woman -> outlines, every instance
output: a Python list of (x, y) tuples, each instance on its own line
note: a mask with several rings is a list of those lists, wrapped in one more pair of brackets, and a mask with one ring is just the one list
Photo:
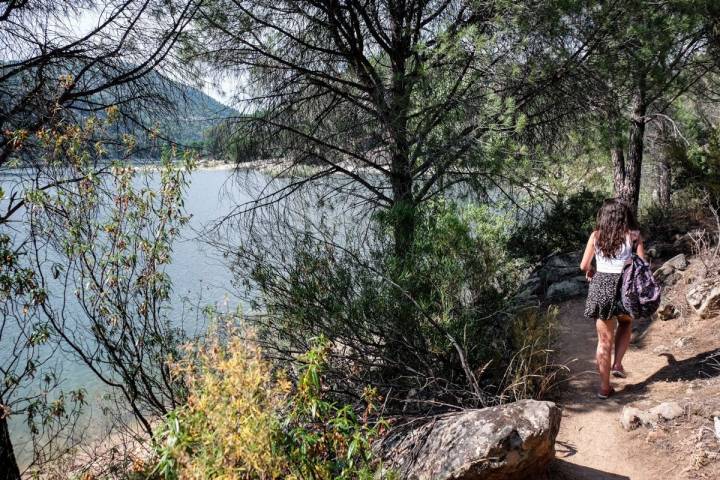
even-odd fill
[[(622, 307), (620, 295), (622, 269), (631, 259), (634, 247), (637, 247), (637, 254), (644, 258), (644, 246), (639, 234), (637, 222), (633, 213), (629, 206), (619, 199), (606, 199), (597, 214), (596, 228), (589, 237), (580, 267), (585, 272), (590, 284), (585, 310), (585, 317), (595, 320), (598, 337), (596, 360), (601, 383), (597, 396), (602, 399), (608, 398), (615, 391), (610, 385), (610, 374), (623, 379), (626, 375), (622, 363), (623, 357), (629, 345), (632, 331), (632, 319)], [(611, 356), (614, 343), (615, 357), (611, 367)], [(591, 265), (595, 257), (596, 271)]]

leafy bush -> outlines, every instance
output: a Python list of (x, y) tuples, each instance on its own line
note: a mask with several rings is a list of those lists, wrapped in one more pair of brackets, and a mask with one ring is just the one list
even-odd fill
[[(152, 474), (167, 479), (203, 479), (208, 478), (243, 479), (358, 479), (373, 478), (375, 467), (370, 446), (383, 423), (371, 425), (367, 415), (359, 418), (350, 406), (338, 406), (326, 400), (322, 378), (328, 348), (324, 340), (317, 341), (315, 347), (299, 359), (303, 364), (296, 390), (281, 372), (274, 371), (255, 344), (233, 333), (225, 346), (217, 341), (199, 347), (173, 367), (176, 374), (185, 376), (189, 389), (188, 403), (169, 414), (157, 440), (157, 462)], [(374, 396), (372, 391), (367, 391), (366, 415), (372, 412)]]
[(414, 237), (411, 250), (401, 259), (396, 256), (387, 226), (393, 222), (380, 215), (373, 225), (373, 241), (359, 246), (347, 245), (339, 246), (306, 232), (283, 231), (277, 243), (268, 242), (269, 235), (258, 236), (258, 243), (245, 243), (236, 258), (238, 273), (252, 277), (254, 288), (262, 293), (262, 306), (269, 314), (256, 319), (259, 339), (266, 351), (291, 365), (296, 361), (292, 352), (305, 351), (311, 347), (307, 338), (323, 335), (330, 340), (335, 349), (329, 359), (327, 377), (337, 394), (354, 399), (365, 385), (375, 385), (387, 399), (387, 408), (400, 410), (433, 408), (441, 402), (474, 406), (496, 403), (497, 388), (514, 353), (510, 330), (509, 298), (516, 290), (526, 271), (525, 262), (509, 255), (505, 249), (507, 228), (503, 219), (482, 208), (460, 206), (438, 200), (416, 210)]
[(575, 251), (582, 248), (585, 244), (594, 227), (597, 211), (606, 195), (601, 192), (583, 190), (567, 197), (561, 196), (544, 213), (543, 217), (530, 219), (518, 226), (511, 235), (508, 242), (508, 249), (516, 256), (536, 261), (555, 252)]
[(681, 235), (694, 229), (701, 228), (708, 222), (708, 214), (706, 202), (711, 201), (712, 195), (694, 187), (689, 187), (673, 193), (672, 204), (669, 209), (655, 204), (650, 205), (641, 211), (639, 218), (645, 236), (654, 241), (673, 242), (677, 235)]
[(691, 187), (698, 188), (707, 192), (713, 201), (720, 199), (720, 127), (711, 128), (704, 130), (704, 138), (689, 148), (687, 155), (680, 158), (678, 169), (673, 175), (677, 188), (681, 189)]

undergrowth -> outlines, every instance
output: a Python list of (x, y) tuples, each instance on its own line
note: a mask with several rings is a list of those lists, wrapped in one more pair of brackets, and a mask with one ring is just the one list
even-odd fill
[(336, 405), (328, 400), (323, 381), (323, 369), (329, 352), (326, 340), (318, 339), (311, 350), (298, 359), (302, 365), (297, 385), (293, 386), (282, 372), (273, 370), (253, 341), (234, 334), (225, 345), (213, 340), (206, 345), (193, 347), (193, 351), (174, 366), (174, 372), (185, 377), (189, 388), (188, 402), (165, 417), (165, 423), (157, 435), (155, 447), (156, 459), (151, 476), (168, 480), (185, 479), (373, 479), (379, 466), (372, 454), (371, 443), (380, 433), (385, 424), (381, 421), (372, 422), (377, 396), (373, 390), (365, 390), (365, 415), (358, 416), (350, 405)]

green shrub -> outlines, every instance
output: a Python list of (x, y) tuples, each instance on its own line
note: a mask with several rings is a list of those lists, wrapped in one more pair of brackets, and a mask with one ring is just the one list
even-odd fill
[(512, 233), (508, 242), (508, 249), (516, 256), (536, 261), (555, 252), (564, 252), (582, 249), (594, 227), (597, 211), (606, 197), (605, 193), (583, 190), (567, 197), (561, 196), (548, 208), (540, 218), (529, 219), (525, 222), (520, 224)]
[(298, 360), (303, 363), (296, 389), (281, 372), (274, 371), (254, 343), (233, 334), (225, 346), (216, 341), (195, 348), (192, 353), (174, 366), (174, 372), (186, 379), (189, 390), (188, 402), (167, 416), (156, 442), (156, 464), (152, 472), (154, 476), (166, 479), (318, 479), (374, 479), (376, 466), (371, 449), (371, 442), (378, 434), (383, 422), (370, 423), (369, 414), (374, 410), (374, 391), (366, 391), (366, 413), (361, 419), (350, 406), (338, 406), (327, 400), (322, 379), (328, 348), (324, 340), (317, 341), (314, 348)]
[(336, 395), (355, 399), (365, 385), (375, 385), (387, 399), (386, 408), (407, 411), (411, 409), (426, 410), (444, 402), (472, 406), (496, 403), (497, 389), (514, 354), (507, 312), (511, 297), (526, 274), (527, 268), (523, 260), (509, 255), (505, 249), (508, 229), (504, 217), (495, 215), (486, 208), (470, 206), (463, 207), (444, 201), (434, 201), (415, 211), (415, 233), (411, 248), (403, 258), (397, 258), (389, 232), (392, 222), (384, 215), (376, 218), (371, 242), (358, 246), (348, 245), (340, 247), (309, 233), (279, 235), (283, 242), (268, 244), (266, 235), (256, 244), (244, 244), (237, 258), (237, 271), (242, 275), (249, 273), (257, 290), (262, 293), (262, 305), (269, 315), (256, 318), (255, 325), (265, 351), (289, 365), (296, 361), (292, 353), (311, 349), (308, 338), (324, 335), (338, 348), (329, 359), (327, 374)]

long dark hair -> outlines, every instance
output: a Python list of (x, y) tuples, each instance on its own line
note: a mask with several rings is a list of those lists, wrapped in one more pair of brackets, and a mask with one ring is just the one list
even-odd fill
[(626, 234), (632, 230), (638, 230), (638, 223), (632, 210), (626, 203), (619, 199), (615, 198), (605, 199), (597, 215), (595, 234), (598, 249), (607, 257), (612, 257), (618, 254), (626, 240)]

